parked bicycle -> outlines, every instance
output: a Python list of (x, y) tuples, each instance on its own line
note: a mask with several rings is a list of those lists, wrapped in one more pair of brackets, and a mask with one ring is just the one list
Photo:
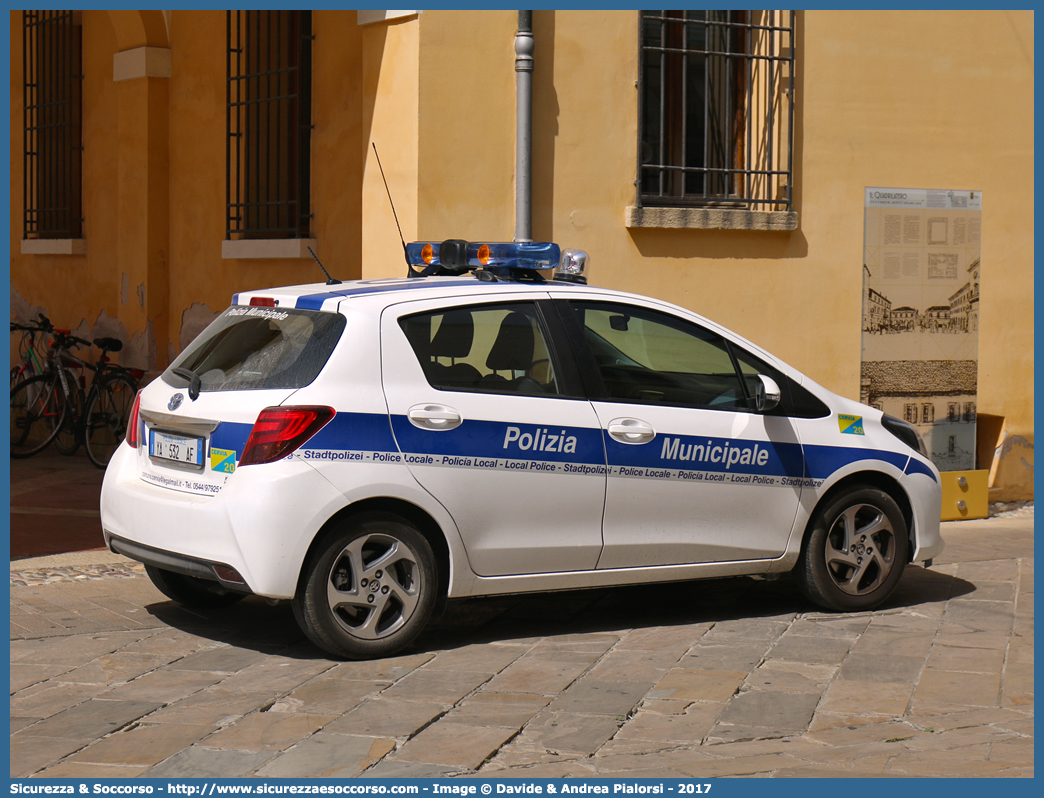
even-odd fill
[[(143, 371), (110, 363), (108, 353), (122, 350), (122, 342), (113, 338), (96, 338), (92, 344), (103, 351), (95, 366), (71, 352), (74, 347), (91, 346), (90, 342), (64, 331), (54, 330), (45, 371), (20, 380), (11, 390), (11, 456), (17, 458), (28, 457), (41, 451), (54, 441), (63, 452), (72, 453), (83, 443), (89, 459), (99, 468), (104, 468), (124, 437), (127, 421)], [(84, 398), (84, 381), (71, 374), (71, 368), (83, 368), (94, 372), (90, 388)]]
[[(51, 352), (47, 344), (48, 334), (57, 333), (69, 334), (70, 330), (56, 330), (46, 316), (40, 312), (38, 321), (25, 324), (11, 323), (11, 332), (21, 332), (18, 361), (11, 367), (11, 385), (12, 391), (17, 383), (31, 376), (43, 374), (52, 370)], [(69, 378), (76, 387), (68, 394), (74, 401), (64, 423), (53, 441), (56, 447), (62, 454), (72, 455), (79, 449), (81, 436), (76, 425), (68, 422), (82, 418), (85, 395), (84, 361), (66, 355), (62, 360), (62, 366), (69, 371)], [(48, 411), (47, 419), (53, 415)]]
[(43, 345), (47, 334), (53, 331), (53, 327), (45, 316), (40, 313), (40, 321), (27, 324), (21, 324), (11, 321), (10, 328), (12, 333), (18, 332), (22, 334), (19, 343), (17, 360), (13, 363), (10, 370), (11, 382), (12, 387), (19, 381), (35, 374), (42, 374), (46, 369), (46, 363), (48, 355)]

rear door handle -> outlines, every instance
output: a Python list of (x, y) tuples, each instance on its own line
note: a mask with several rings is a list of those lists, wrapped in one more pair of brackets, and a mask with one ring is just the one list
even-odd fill
[(607, 428), (610, 436), (621, 443), (630, 444), (644, 444), (654, 439), (656, 434), (652, 426), (644, 421), (632, 418), (619, 418), (610, 421)]
[(411, 423), (418, 428), (437, 431), (451, 430), (459, 426), (463, 422), (460, 414), (452, 408), (438, 404), (419, 404), (408, 409), (407, 415)]

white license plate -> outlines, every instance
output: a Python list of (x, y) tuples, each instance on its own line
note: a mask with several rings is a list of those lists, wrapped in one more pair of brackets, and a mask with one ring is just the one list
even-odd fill
[(150, 431), (150, 455), (155, 458), (195, 466), (201, 466), (203, 462), (204, 441), (200, 438), (187, 437), (154, 431)]

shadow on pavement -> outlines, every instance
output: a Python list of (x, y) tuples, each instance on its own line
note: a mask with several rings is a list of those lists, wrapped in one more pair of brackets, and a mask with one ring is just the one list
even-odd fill
[[(471, 645), (530, 638), (620, 631), (636, 628), (710, 623), (743, 618), (754, 620), (820, 610), (801, 595), (789, 574), (773, 582), (733, 578), (505, 596), (462, 599), (449, 602), (441, 616), (432, 622), (404, 654), (458, 648)], [(299, 630), (288, 601), (273, 606), (258, 597), (248, 597), (234, 606), (216, 610), (189, 610), (166, 600), (146, 606), (147, 611), (165, 624), (188, 633), (241, 648), (299, 659), (321, 659), (330, 657), (310, 643)], [(961, 578), (910, 565), (893, 596), (876, 611), (885, 611), (939, 602), (973, 593), (976, 585)]]

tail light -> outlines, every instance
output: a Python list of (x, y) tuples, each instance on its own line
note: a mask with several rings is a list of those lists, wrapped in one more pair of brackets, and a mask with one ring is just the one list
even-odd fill
[(322, 406), (288, 406), (284, 407), (269, 407), (262, 410), (255, 422), (244, 449), (239, 465), (262, 464), (276, 461), (291, 453), (305, 443), (335, 416), (333, 408)]
[(140, 429), (139, 412), (141, 391), (139, 390), (136, 394), (128, 420), (126, 432), (126, 442), (133, 448), (138, 448), (140, 441)]

